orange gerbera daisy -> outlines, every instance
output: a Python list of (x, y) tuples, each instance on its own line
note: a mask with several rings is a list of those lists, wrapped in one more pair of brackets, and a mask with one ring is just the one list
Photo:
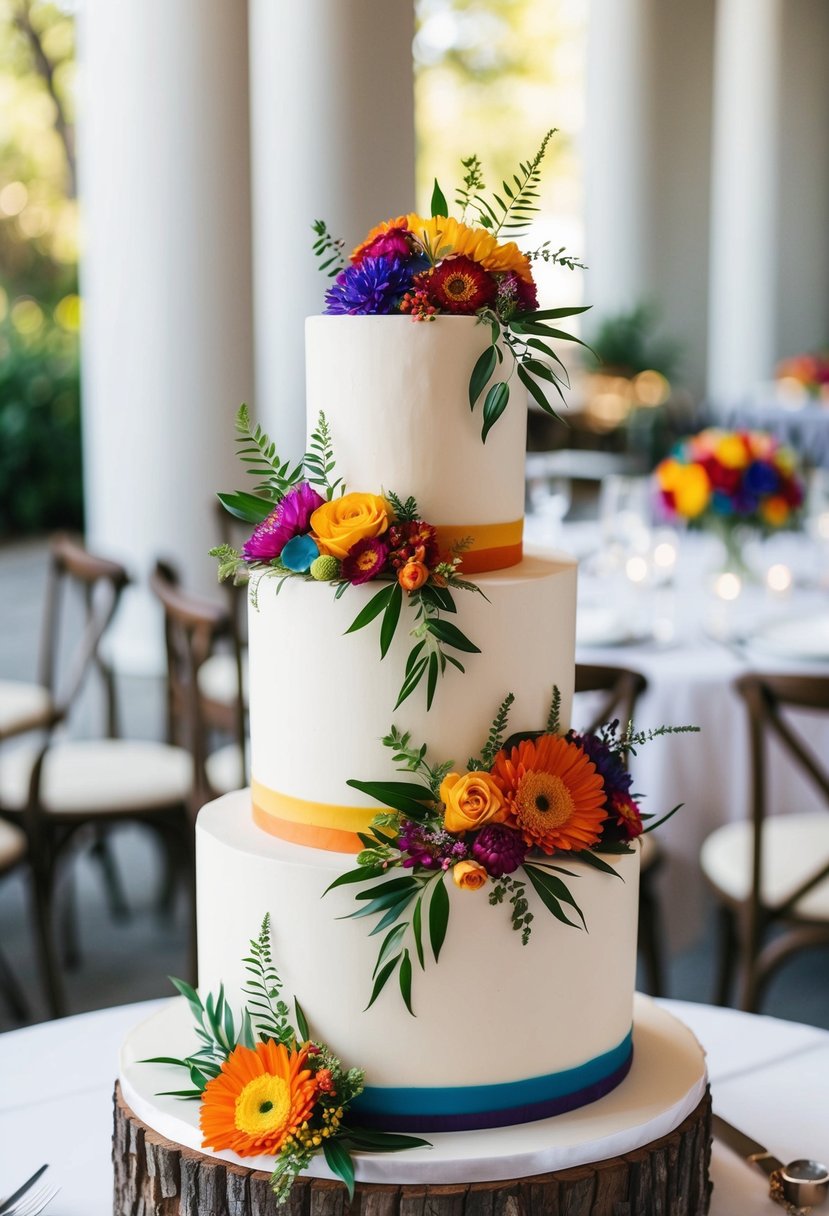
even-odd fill
[(202, 1095), (200, 1119), (204, 1147), (217, 1151), (229, 1149), (241, 1156), (276, 1155), (287, 1140), (310, 1115), (317, 1097), (317, 1084), (311, 1071), (304, 1067), (308, 1053), (307, 1048), (292, 1051), (270, 1039), (252, 1049), (239, 1045), (232, 1051), (217, 1077), (209, 1081)]
[(561, 850), (581, 850), (599, 842), (602, 822), (606, 819), (604, 782), (592, 762), (576, 744), (558, 736), (545, 734), (537, 738), (524, 740), (508, 752), (501, 750), (495, 759), (491, 775), (505, 796), (510, 813), (508, 822), (520, 829), (527, 845), (539, 847), (546, 855)]

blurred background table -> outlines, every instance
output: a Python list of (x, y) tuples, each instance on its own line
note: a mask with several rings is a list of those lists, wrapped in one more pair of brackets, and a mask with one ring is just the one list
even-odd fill
[[(50, 1162), (49, 1181), (62, 1188), (49, 1216), (109, 1216), (112, 1210), (111, 1102), (120, 1045), (127, 1032), (161, 1005), (154, 1001), (97, 1011), (0, 1035), (0, 1194), (9, 1193), (45, 1161)], [(808, 1155), (824, 1160), (829, 1156), (829, 1109), (824, 1099), (829, 1083), (829, 1032), (818, 1028), (684, 1002), (663, 1001), (664, 1006), (688, 1024), (706, 1049), (715, 1110), (762, 1142), (785, 1160)], [(765, 1177), (715, 1141), (712, 1162), (714, 1190), (710, 1216), (770, 1216), (781, 1211), (768, 1198)]]
[[(705, 892), (698, 859), (703, 839), (721, 824), (746, 817), (749, 805), (748, 725), (745, 709), (732, 685), (745, 670), (829, 672), (829, 564), (826, 549), (805, 535), (786, 533), (746, 550), (746, 560), (755, 568), (757, 583), (718, 574), (722, 556), (714, 537), (649, 530), (638, 549), (635, 534), (624, 547), (592, 520), (552, 527), (549, 519), (539, 515), (527, 517), (528, 542), (552, 543), (580, 558), (577, 661), (628, 667), (643, 673), (649, 683), (637, 706), (637, 728), (690, 724), (700, 727), (699, 737), (669, 736), (647, 743), (631, 761), (635, 789), (646, 795), (645, 810), (660, 817), (681, 801), (684, 807), (658, 832), (666, 860), (659, 884), (671, 897), (663, 900), (667, 940), (673, 951), (689, 946), (703, 931)], [(771, 806), (775, 812), (816, 810), (822, 805), (815, 791), (781, 754), (769, 768)], [(825, 724), (798, 716), (798, 724), (819, 755), (829, 752), (829, 733)], [(769, 585), (770, 567), (776, 567), (778, 580), (790, 583), (778, 591)], [(738, 589), (736, 599), (724, 598)]]

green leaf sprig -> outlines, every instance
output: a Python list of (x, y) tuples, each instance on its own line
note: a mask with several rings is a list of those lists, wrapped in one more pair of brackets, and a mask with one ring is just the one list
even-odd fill
[(335, 277), (345, 266), (344, 241), (331, 235), (328, 230), (325, 221), (317, 220), (312, 223), (312, 228), (316, 238), (313, 245), (313, 251), (318, 260), (318, 269), (331, 278)]

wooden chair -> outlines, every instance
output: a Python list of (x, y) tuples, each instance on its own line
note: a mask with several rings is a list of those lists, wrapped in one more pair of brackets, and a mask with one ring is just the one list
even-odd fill
[[(28, 851), (28, 842), (25, 832), (17, 826), (0, 818), (0, 879), (4, 878), (26, 863)], [(29, 1007), (15, 975), (1, 949), (0, 951), (0, 993), (3, 997), (14, 1020), (20, 1024), (29, 1020)]]
[[(123, 566), (91, 554), (68, 536), (57, 536), (51, 543), (44, 640), (44, 667), (54, 688), (58, 642), (63, 597), (71, 586), (80, 594), (84, 608), (84, 625), (72, 648), (65, 679), (59, 677), (41, 739), (4, 749), (0, 761), (0, 812), (25, 830), (29, 841), (42, 969), (50, 1005), (55, 1016), (64, 1010), (64, 999), (53, 934), (53, 905), (58, 869), (84, 832), (99, 843), (109, 826), (129, 819), (149, 826), (176, 850), (186, 874), (192, 875), (192, 826), (188, 815), (192, 766), (189, 751), (165, 743), (119, 739), (114, 672), (102, 653), (100, 644), (129, 580)], [(104, 729), (100, 737), (73, 739), (64, 729), (91, 674), (98, 674), (104, 693)]]
[[(194, 816), (205, 801), (246, 785), (246, 720), (243, 693), (242, 659), (238, 638), (229, 609), (215, 602), (181, 590), (177, 573), (169, 563), (158, 561), (149, 582), (163, 608), (167, 665), (167, 707), (168, 741), (190, 749), (193, 764), (192, 795)], [(217, 699), (206, 693), (202, 673), (217, 656), (216, 646), (225, 643), (228, 648), (223, 652), (235, 675), (235, 695), (230, 699)], [(211, 749), (211, 737), (217, 730), (233, 740), (225, 746)]]
[(746, 704), (749, 722), (751, 779), (750, 812), (746, 819), (720, 827), (704, 841), (701, 856), (702, 870), (720, 905), (720, 951), (716, 998), (719, 1005), (728, 1003), (736, 971), (740, 972), (739, 999), (742, 1010), (756, 1011), (770, 977), (797, 951), (829, 943), (829, 815), (821, 811), (768, 815), (767, 794), (768, 743), (773, 738), (823, 795), (829, 812), (829, 768), (813, 752), (789, 717), (790, 710), (829, 714), (829, 676), (801, 676), (752, 673), (740, 677), (734, 685)]
[[(638, 699), (646, 689), (647, 682), (644, 676), (630, 669), (576, 663), (575, 692), (601, 694), (588, 723), (578, 727), (586, 732), (592, 732), (602, 725), (618, 718), (623, 726), (635, 720), (635, 712)], [(662, 862), (662, 855), (659, 845), (652, 834), (646, 833), (641, 838), (638, 939), (649, 991), (656, 997), (664, 994), (664, 953), (661, 930), (662, 921), (655, 879)]]

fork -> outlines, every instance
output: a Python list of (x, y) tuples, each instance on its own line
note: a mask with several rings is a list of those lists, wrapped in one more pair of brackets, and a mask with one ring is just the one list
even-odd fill
[(19, 1202), (49, 1167), (48, 1163), (43, 1165), (17, 1189), (17, 1190), (0, 1202), (0, 1216), (13, 1216), (18, 1207)]
[(39, 1216), (58, 1194), (60, 1188), (46, 1185), (23, 1196), (19, 1203), (5, 1211), (2, 1216)]

